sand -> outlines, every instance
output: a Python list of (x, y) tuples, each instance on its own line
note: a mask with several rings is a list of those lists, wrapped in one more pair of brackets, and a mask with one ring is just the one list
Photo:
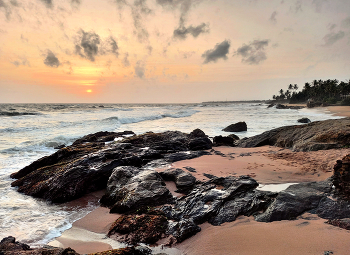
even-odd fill
[[(202, 231), (196, 235), (175, 246), (176, 249), (162, 250), (166, 254), (185, 254), (190, 255), (209, 254), (213, 255), (234, 254), (323, 254), (327, 251), (331, 251), (335, 254), (350, 254), (350, 232), (324, 223), (325, 220), (307, 213), (293, 221), (281, 221), (269, 223), (256, 222), (253, 217), (239, 217), (235, 222), (225, 223), (220, 226), (213, 226), (207, 223), (201, 225)], [(196, 172), (190, 172), (199, 180), (209, 180), (202, 174), (209, 174), (217, 176), (233, 176), (248, 175), (255, 179), (262, 185), (294, 183), (325, 180), (331, 176), (335, 162), (350, 153), (350, 149), (332, 150), (309, 152), (293, 152), (289, 150), (270, 146), (256, 148), (213, 147), (212, 154), (193, 159), (176, 162), (167, 167), (180, 168), (186, 171), (188, 167), (194, 168)], [(106, 237), (109, 227), (119, 215), (109, 214), (107, 208), (100, 207), (74, 223), (72, 228), (48, 244), (61, 247), (70, 247), (82, 254), (96, 252), (124, 246), (111, 239)], [(350, 107), (332, 107), (317, 109), (329, 111), (339, 116), (350, 116)], [(175, 192), (176, 188), (173, 182), (166, 182), (167, 186), (175, 196), (182, 196)], [(161, 171), (165, 169), (157, 169)]]

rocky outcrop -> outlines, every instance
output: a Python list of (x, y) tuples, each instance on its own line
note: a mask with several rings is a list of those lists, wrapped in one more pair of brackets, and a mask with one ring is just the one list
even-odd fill
[(163, 171), (164, 172), (159, 172), (160, 176), (166, 181), (174, 181), (177, 188), (176, 192), (181, 193), (187, 193), (191, 190), (192, 190), (194, 186), (196, 183), (196, 178), (191, 174), (190, 173), (178, 168), (177, 169), (171, 168)]
[(300, 109), (305, 108), (304, 106), (286, 105), (281, 104), (277, 103), (279, 104), (271, 103), (273, 104), (269, 104), (267, 108), (271, 108), (275, 106), (276, 109)]
[(166, 217), (162, 215), (150, 215), (146, 214), (142, 215), (135, 215), (123, 215), (116, 220), (112, 225), (108, 233), (108, 236), (118, 233), (120, 234), (117, 238), (118, 241), (125, 242), (129, 244), (135, 244), (139, 243), (152, 244), (156, 243), (158, 240), (165, 236), (168, 224)]
[(334, 168), (333, 180), (333, 184), (339, 193), (344, 196), (350, 198), (350, 155), (346, 155), (342, 160), (338, 160)]
[(25, 254), (35, 255), (80, 255), (72, 249), (70, 248), (66, 248), (66, 249), (54, 247), (46, 246), (43, 248), (32, 249), (29, 245), (16, 241), (15, 237), (10, 236), (3, 238), (0, 243), (0, 254), (5, 255), (27, 255)]
[(311, 120), (305, 117), (303, 118), (301, 118), (297, 120), (297, 122), (302, 123), (310, 123), (311, 121)]
[(286, 126), (267, 131), (259, 135), (237, 141), (237, 146), (242, 147), (257, 147), (267, 145), (276, 146), (286, 148), (290, 148), (295, 151), (308, 151), (329, 149), (342, 147), (350, 143), (350, 118), (341, 119), (318, 121), (303, 125)]
[[(18, 180), (12, 182), (12, 186), (18, 187), (18, 191), (31, 196), (43, 198), (50, 201), (59, 203), (69, 201), (80, 197), (87, 193), (106, 188), (108, 180), (114, 169), (119, 166), (130, 166), (141, 167), (160, 159), (164, 163), (197, 157), (208, 153), (200, 150), (212, 149), (212, 143), (201, 130), (197, 129), (190, 134), (186, 134), (178, 131), (169, 131), (162, 133), (148, 133), (136, 136), (133, 132), (129, 131), (121, 132), (117, 133), (113, 132), (100, 132), (88, 135), (76, 141), (71, 145), (60, 149), (52, 155), (40, 159), (10, 176)], [(119, 142), (113, 142), (116, 137), (125, 138)]]
[(153, 170), (142, 170), (138, 168), (125, 166), (123, 167), (116, 167), (108, 181), (106, 194), (101, 198), (100, 203), (105, 206), (109, 207), (111, 213), (124, 213), (136, 210), (144, 206), (151, 206), (160, 205), (173, 202), (173, 198), (169, 190), (165, 186), (163, 180), (157, 172)]
[(247, 131), (247, 124), (244, 122), (238, 122), (234, 124), (232, 124), (223, 129), (222, 131), (229, 132), (238, 132)]
[(233, 147), (235, 146), (234, 141), (235, 141), (232, 137), (226, 136), (228, 137), (224, 137), (220, 135), (221, 136), (215, 136), (213, 139), (213, 146), (229, 146)]

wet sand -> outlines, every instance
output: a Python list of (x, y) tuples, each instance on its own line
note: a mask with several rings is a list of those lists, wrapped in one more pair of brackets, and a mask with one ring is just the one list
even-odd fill
[(335, 115), (345, 117), (350, 117), (350, 106), (328, 106), (330, 107), (326, 107), (326, 111), (327, 110), (334, 114)]

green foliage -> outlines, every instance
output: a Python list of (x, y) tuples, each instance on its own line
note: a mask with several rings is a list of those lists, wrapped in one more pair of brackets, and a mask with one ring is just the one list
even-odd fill
[(350, 106), (350, 98), (346, 98), (342, 100), (341, 103), (342, 106)]
[(337, 103), (337, 99), (334, 97), (332, 97), (327, 99), (324, 101), (328, 104), (336, 104)]

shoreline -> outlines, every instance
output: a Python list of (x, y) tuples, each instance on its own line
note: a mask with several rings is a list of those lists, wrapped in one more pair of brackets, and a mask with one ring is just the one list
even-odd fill
[[(219, 176), (232, 176), (248, 175), (255, 179), (261, 184), (273, 184), (318, 181), (324, 180), (332, 175), (332, 168), (337, 160), (350, 153), (350, 149), (344, 149), (310, 152), (293, 152), (287, 149), (269, 146), (254, 148), (220, 147), (214, 147), (213, 155), (205, 156), (198, 158), (173, 163), (172, 167), (176, 168), (193, 167), (198, 172), (192, 173), (198, 180), (208, 180), (203, 173)], [(255, 243), (261, 254), (283, 254), (283, 248), (276, 244), (288, 242), (287, 247), (298, 254), (298, 242), (289, 243), (288, 235), (281, 237), (279, 231), (292, 231), (295, 238), (299, 237), (301, 242), (306, 245), (311, 245), (313, 250), (318, 252), (325, 251), (324, 241), (318, 246), (312, 242), (316, 237), (322, 240), (328, 234), (339, 236), (339, 240), (348, 237), (349, 231), (324, 224), (325, 220), (317, 217), (307, 221), (302, 218), (295, 221), (283, 221), (276, 223), (260, 223), (251, 218), (241, 216), (235, 221), (215, 227), (207, 223), (201, 225), (202, 231), (174, 247), (189, 255), (202, 254), (206, 249), (213, 252), (209, 254), (222, 254), (230, 249), (236, 251), (240, 254), (253, 254), (254, 250), (247, 240)], [(109, 214), (107, 208), (99, 207), (81, 219), (73, 223), (73, 227), (63, 232), (61, 236), (51, 241), (49, 245), (61, 247), (70, 247), (83, 254), (104, 251), (109, 249), (123, 247), (105, 237), (109, 227), (119, 216), (114, 214)], [(317, 110), (328, 111), (338, 117), (350, 117), (350, 106), (332, 106), (313, 108)], [(342, 253), (343, 249), (340, 249), (344, 241), (338, 241), (326, 249)], [(246, 242), (233, 242), (227, 236), (244, 237)], [(307, 242), (303, 235), (312, 235), (310, 243)], [(259, 246), (263, 245), (263, 241), (268, 243), (264, 246), (271, 248), (261, 250)], [(272, 239), (267, 241), (265, 235), (267, 230)], [(298, 222), (305, 225), (301, 227), (293, 223)], [(181, 254), (174, 251), (166, 254)], [(239, 235), (235, 234), (235, 229), (239, 231)], [(311, 252), (307, 248), (303, 252)], [(348, 251), (350, 247), (344, 246)], [(280, 241), (271, 242), (276, 239)]]

